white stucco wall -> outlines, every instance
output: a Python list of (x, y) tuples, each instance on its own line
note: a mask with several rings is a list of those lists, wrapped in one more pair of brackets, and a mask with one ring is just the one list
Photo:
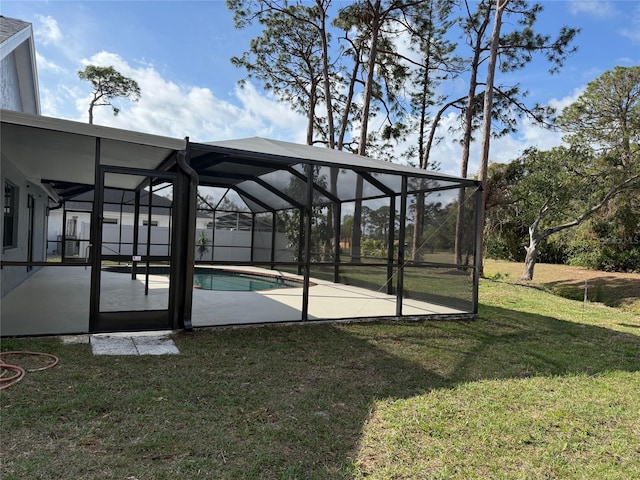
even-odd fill
[[(4, 261), (28, 261), (28, 239), (29, 223), (28, 196), (32, 196), (34, 200), (33, 245), (33, 261), (45, 261), (46, 257), (45, 251), (46, 247), (45, 242), (47, 227), (46, 209), (48, 201), (47, 194), (37, 185), (29, 181), (16, 167), (9, 159), (2, 155), (2, 166), (0, 176), (0, 183), (4, 189), (6, 179), (18, 188), (17, 211), (18, 216), (17, 231), (17, 241), (16, 246), (2, 249), (2, 257)], [(0, 270), (0, 296), (3, 296), (21, 283), (38, 269), (37, 266), (27, 273), (27, 267), (5, 267)], [(4, 211), (4, 194), (0, 199), (0, 211)], [(4, 222), (0, 222), (0, 237), (3, 238)]]

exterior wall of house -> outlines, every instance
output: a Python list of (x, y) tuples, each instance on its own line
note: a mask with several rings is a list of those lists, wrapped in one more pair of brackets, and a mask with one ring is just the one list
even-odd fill
[[(47, 228), (47, 208), (48, 198), (46, 193), (37, 185), (29, 181), (9, 159), (2, 155), (2, 166), (0, 176), (0, 182), (4, 191), (6, 183), (16, 188), (15, 223), (15, 238), (14, 245), (2, 248), (3, 261), (29, 261), (29, 235), (31, 235), (32, 243), (32, 261), (45, 261), (45, 239)], [(25, 267), (7, 267), (0, 270), (0, 296), (4, 296), (36, 271), (38, 267), (29, 270)], [(29, 197), (32, 197), (33, 225), (30, 233)], [(3, 239), (4, 245), (4, 217), (0, 227), (0, 235)], [(5, 195), (0, 199), (3, 215), (5, 211)]]
[[(0, 181), (4, 194), (0, 200), (4, 219), (0, 225), (0, 236), (3, 240), (2, 257), (3, 261), (46, 261), (46, 242), (48, 194), (39, 186), (29, 181), (16, 163), (2, 154), (1, 158)], [(40, 114), (39, 97), (33, 47), (33, 38), (31, 26), (18, 31), (3, 42), (3, 49), (0, 64), (0, 108), (35, 114)], [(5, 267), (0, 270), (0, 299), (36, 272), (40, 268), (14, 267)], [(5, 245), (5, 219), (7, 215), (5, 211), (5, 190), (7, 186), (15, 195), (13, 208), (9, 208), (13, 233), (10, 245)], [(29, 24), (17, 21), (25, 26)]]
[(11, 54), (4, 57), (0, 63), (0, 107), (6, 109), (17, 111), (22, 111), (22, 103), (19, 88), (19, 83), (14, 54)]

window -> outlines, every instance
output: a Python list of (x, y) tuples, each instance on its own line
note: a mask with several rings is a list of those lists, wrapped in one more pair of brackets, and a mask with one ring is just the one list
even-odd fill
[(5, 181), (4, 189), (3, 236), (3, 248), (11, 248), (17, 246), (17, 234), (18, 230), (17, 226), (18, 220), (17, 204), (18, 198), (18, 187), (7, 181)]
[(118, 224), (118, 219), (116, 218), (104, 218), (103, 220), (103, 224)]
[[(158, 221), (156, 220), (152, 220), (151, 222), (151, 226), (153, 227), (157, 227), (158, 225)], [(149, 225), (149, 223), (147, 219), (143, 220), (143, 225), (145, 226)]]

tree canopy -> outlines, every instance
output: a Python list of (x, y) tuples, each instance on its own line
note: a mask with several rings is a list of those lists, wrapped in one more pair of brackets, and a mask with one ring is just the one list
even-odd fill
[[(565, 108), (557, 122), (567, 133), (568, 147), (558, 147), (547, 151), (529, 150), (508, 165), (492, 165), (489, 186), (487, 234), (494, 252), (500, 255), (514, 255), (514, 234), (528, 232), (528, 242), (520, 242), (526, 250), (524, 279), (532, 280), (535, 263), (541, 246), (551, 235), (585, 224), (590, 233), (585, 237), (583, 230), (567, 242), (566, 254), (582, 261), (586, 237), (596, 242), (589, 245), (592, 250), (599, 250), (609, 261), (606, 266), (611, 269), (640, 269), (640, 155), (640, 67), (617, 67), (589, 83), (583, 94), (572, 104)], [(589, 266), (602, 267), (602, 262), (595, 261), (592, 255)]]
[(640, 66), (628, 67), (617, 66), (591, 82), (587, 86), (576, 102), (567, 107), (560, 116), (557, 123), (567, 134), (565, 139), (572, 144), (589, 144), (600, 155), (607, 158), (612, 163), (624, 168), (640, 163)]

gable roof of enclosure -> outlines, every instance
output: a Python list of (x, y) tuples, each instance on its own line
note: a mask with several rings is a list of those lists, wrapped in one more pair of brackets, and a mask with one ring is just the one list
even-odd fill
[[(408, 178), (407, 193), (428, 192), (478, 185), (477, 181), (465, 179), (395, 163), (386, 162), (337, 150), (310, 146), (256, 137), (243, 139), (206, 143), (190, 143), (191, 165), (198, 173), (201, 185), (228, 188), (236, 191), (251, 210), (255, 212), (275, 211), (292, 208), (301, 208), (306, 204), (305, 195), (307, 178), (304, 165), (312, 165), (314, 169), (314, 206), (356, 200), (354, 185), (357, 173), (364, 179), (362, 193), (359, 197), (364, 200), (400, 195), (402, 190), (402, 177)], [(336, 178), (333, 188), (329, 185), (332, 173)]]

